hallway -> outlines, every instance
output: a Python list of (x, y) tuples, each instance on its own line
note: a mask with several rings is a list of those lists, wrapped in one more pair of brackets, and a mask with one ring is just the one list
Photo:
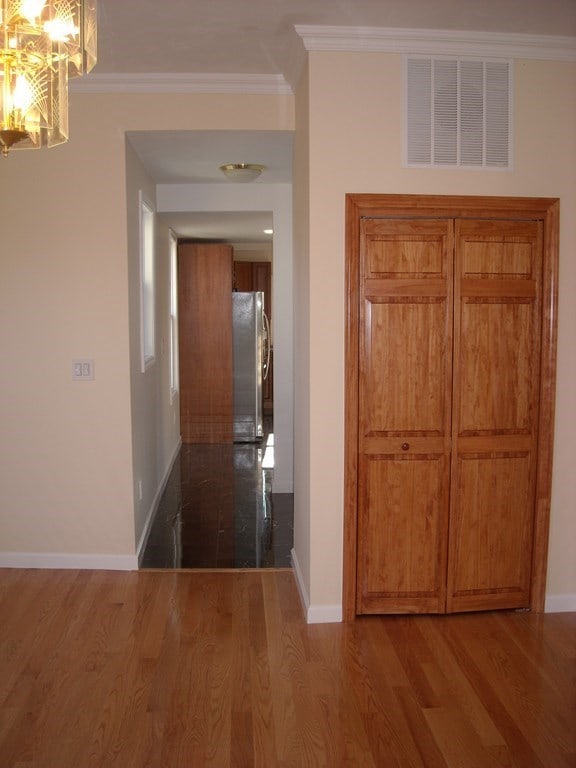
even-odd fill
[(290, 554), (293, 541), (293, 494), (272, 494), (273, 460), (273, 438), (271, 420), (265, 420), (265, 434), (261, 443), (209, 444), (186, 444), (182, 446), (161, 499), (140, 564), (141, 568), (260, 568), (291, 567)]

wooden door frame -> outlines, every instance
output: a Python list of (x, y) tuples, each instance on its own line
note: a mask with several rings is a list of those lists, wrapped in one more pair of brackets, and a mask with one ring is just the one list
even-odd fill
[(370, 194), (346, 194), (346, 320), (345, 343), (345, 422), (343, 582), (343, 617), (345, 621), (355, 620), (356, 612), (356, 583), (358, 484), (359, 348), (359, 295), (360, 227), (362, 219), (368, 217), (511, 219), (540, 220), (543, 224), (542, 338), (541, 374), (534, 531), (531, 577), (530, 608), (536, 612), (544, 612), (549, 531), (555, 404), (559, 241), (559, 198)]

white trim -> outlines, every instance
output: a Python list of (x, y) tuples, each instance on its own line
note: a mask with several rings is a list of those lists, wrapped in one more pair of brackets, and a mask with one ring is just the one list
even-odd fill
[(307, 621), (309, 624), (322, 623), (342, 623), (342, 606), (338, 604), (332, 605), (311, 605), (308, 612)]
[(306, 587), (304, 581), (300, 565), (294, 547), (291, 550), (291, 560), (293, 569), (300, 598), (305, 615), (307, 617), (310, 603)]
[(571, 594), (550, 595), (545, 598), (545, 613), (576, 612), (576, 593)]
[(172, 407), (179, 396), (179, 351), (178, 328), (178, 280), (177, 276), (178, 272), (178, 238), (172, 229), (168, 230), (168, 245), (170, 266), (169, 273), (170, 304), (169, 315), (169, 358), (170, 380), (170, 404)]
[[(306, 51), (378, 52), (430, 55), (447, 55), (467, 57), (550, 60), (571, 62), (576, 61), (576, 37), (509, 33), (425, 29), (302, 25), (295, 25), (294, 29), (301, 39)], [(215, 94), (291, 95), (293, 91), (284, 74), (194, 73), (114, 73), (90, 74), (70, 80), (69, 89), (71, 93)]]
[(527, 34), (424, 29), (296, 25), (295, 30), (302, 40), (307, 51), (329, 51), (374, 52), (485, 57), (497, 57), (562, 61), (576, 61), (576, 37)]
[(89, 554), (85, 553), (51, 553), (29, 552), (0, 552), (0, 568), (51, 569), (105, 570), (128, 571), (138, 570), (138, 561), (136, 555)]
[[(404, 168), (433, 169), (492, 172), (500, 173), (513, 171), (513, 152), (514, 132), (513, 128), (514, 112), (514, 68), (512, 59), (441, 56), (433, 56), (417, 54), (404, 54), (403, 59), (403, 97), (402, 164)], [(508, 106), (507, 119), (507, 163), (503, 165), (491, 165), (487, 163), (485, 142), (487, 126), (483, 125), (482, 163), (473, 165), (462, 162), (460, 152), (462, 135), (461, 118), (458, 116), (456, 159), (454, 163), (439, 163), (435, 159), (436, 142), (434, 132), (436, 104), (435, 93), (435, 71), (438, 62), (453, 62), (457, 70), (456, 76), (458, 84), (457, 89), (452, 95), (458, 106), (457, 112), (460, 116), (461, 80), (461, 68), (472, 61), (483, 64), (483, 101), (487, 99), (486, 78), (486, 64), (506, 65), (508, 86), (507, 93)], [(430, 119), (431, 132), (429, 138), (430, 162), (409, 162), (408, 155), (409, 116), (409, 97), (410, 82), (409, 69), (410, 63), (415, 61), (428, 62), (430, 66), (428, 88), (429, 101), (427, 115)], [(415, 126), (418, 126), (419, 115), (415, 120)], [(483, 109), (484, 119), (487, 109)]]
[(306, 620), (308, 624), (321, 623), (340, 623), (342, 620), (342, 606), (338, 604), (332, 605), (311, 605), (310, 601), (296, 553), (293, 548), (291, 551), (291, 560), (302, 605), (304, 609)]
[(139, 562), (146, 545), (154, 518), (162, 495), (165, 489), (174, 464), (178, 457), (182, 443), (181, 436), (178, 440), (163, 477), (148, 512), (147, 516), (137, 548), (137, 552), (136, 557)]
[[(155, 241), (156, 213), (155, 206), (140, 189), (138, 195), (139, 217), (139, 293), (141, 374), (145, 372), (155, 363), (156, 357), (156, 245)], [(151, 295), (147, 296), (146, 266), (151, 270)], [(149, 243), (147, 239), (147, 219), (149, 215), (152, 229)], [(151, 248), (149, 253), (147, 249), (147, 244)], [(147, 329), (150, 333), (150, 337), (147, 337)], [(150, 298), (150, 304), (145, 300)], [(149, 257), (151, 264), (146, 261)], [(151, 348), (146, 350), (147, 345)]]
[(156, 93), (189, 94), (215, 93), (269, 95), (290, 95), (293, 91), (282, 75), (229, 74), (207, 73), (112, 73), (108, 74), (92, 74), (70, 80), (69, 89), (71, 93), (139, 93), (152, 94)]

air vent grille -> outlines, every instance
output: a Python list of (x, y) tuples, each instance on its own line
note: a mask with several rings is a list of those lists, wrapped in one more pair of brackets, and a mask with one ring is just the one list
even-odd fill
[(511, 66), (509, 61), (484, 61), (461, 59), (406, 57), (406, 165), (414, 166), (508, 169), (511, 165)]

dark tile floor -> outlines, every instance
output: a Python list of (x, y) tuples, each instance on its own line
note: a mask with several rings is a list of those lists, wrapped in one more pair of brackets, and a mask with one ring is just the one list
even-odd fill
[[(160, 502), (140, 564), (141, 568), (258, 568), (290, 566), (290, 553), (293, 543), (293, 494), (271, 494), (273, 469), (262, 466), (272, 424), (268, 422), (264, 438), (261, 443), (251, 444), (242, 443), (226, 445), (183, 445)], [(267, 461), (272, 453), (268, 450)]]

